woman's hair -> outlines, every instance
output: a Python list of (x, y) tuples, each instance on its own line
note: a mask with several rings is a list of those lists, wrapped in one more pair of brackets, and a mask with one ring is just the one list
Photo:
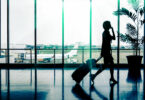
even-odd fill
[(104, 29), (108, 29), (112, 27), (111, 26), (110, 21), (104, 21), (103, 23), (103, 27)]

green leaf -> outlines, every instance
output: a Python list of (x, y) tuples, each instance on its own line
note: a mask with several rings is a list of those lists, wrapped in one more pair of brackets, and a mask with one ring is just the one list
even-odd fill
[(132, 19), (134, 21), (135, 21), (137, 17), (135, 13), (133, 13), (127, 9), (125, 8), (120, 9), (118, 10), (113, 12), (113, 14), (117, 16), (120, 15), (125, 15)]
[(128, 34), (129, 34), (134, 37), (137, 37), (137, 31), (135, 27), (135, 26), (129, 23), (126, 25), (126, 26)]

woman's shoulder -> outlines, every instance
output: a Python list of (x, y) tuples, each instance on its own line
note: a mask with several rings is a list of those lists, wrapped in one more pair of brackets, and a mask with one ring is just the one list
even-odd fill
[(110, 36), (110, 32), (108, 31), (104, 31), (102, 35), (104, 36), (102, 37), (109, 37)]

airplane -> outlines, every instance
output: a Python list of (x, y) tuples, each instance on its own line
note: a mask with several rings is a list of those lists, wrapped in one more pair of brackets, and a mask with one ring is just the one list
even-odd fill
[(0, 50), (0, 54), (1, 52), (0, 57), (0, 63), (4, 63), (6, 61), (5, 56), (6, 58), (4, 51), (2, 50)]
[[(49, 62), (53, 61), (54, 59), (57, 60), (61, 60), (62, 58), (62, 54), (54, 54), (56, 55), (52, 54), (37, 54), (37, 61), (40, 62), (46, 63)], [(18, 53), (18, 58), (15, 58), (15, 63), (19, 62), (23, 62), (25, 60), (29, 60), (30, 61), (32, 57), (32, 59), (33, 61), (35, 57), (34, 54), (30, 55), (29, 53), (20, 53), (19, 55)], [(75, 56), (77, 56), (77, 51), (78, 45), (75, 45), (73, 49), (74, 50), (72, 50), (69, 52), (64, 54), (64, 59), (69, 59)], [(66, 60), (71, 62), (69, 63), (73, 63), (73, 61), (76, 62), (78, 61), (73, 59), (71, 60)]]
[(4, 58), (5, 56), (5, 52), (2, 50), (0, 50), (0, 54), (1, 52), (0, 57), (0, 58)]
[[(69, 52), (64, 54), (64, 59), (71, 58), (78, 55), (77, 54), (78, 45), (75, 45), (73, 49), (74, 50), (72, 50)], [(62, 59), (62, 54), (55, 54), (55, 59)]]
[[(0, 63), (6, 63), (8, 55), (7, 57), (6, 52), (5, 50), (0, 50), (0, 54), (1, 52), (0, 57)], [(9, 56), (10, 59), (9, 60), (12, 64), (13, 62), (13, 55), (11, 53)]]

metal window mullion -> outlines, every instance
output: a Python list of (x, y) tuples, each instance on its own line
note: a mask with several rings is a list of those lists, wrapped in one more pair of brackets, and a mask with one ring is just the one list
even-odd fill
[(90, 60), (92, 57), (92, 0), (90, 0)]
[[(89, 54), (90, 57), (88, 58), (92, 59), (92, 0), (90, 0), (90, 50), (89, 48), (90, 52), (90, 56)], [(91, 96), (91, 78), (90, 80), (90, 98)], [(92, 62), (88, 62), (90, 63), (89, 66), (90, 64), (89, 68), (90, 66), (92, 70)], [(90, 71), (90, 76), (91, 74), (91, 69)]]
[(1, 43), (2, 45), (1, 36), (1, 0), (0, 1), (0, 57), (1, 55), (1, 45), (2, 47)]
[[(120, 33), (119, 35), (120, 31), (120, 15), (118, 13), (118, 17), (117, 21), (118, 25), (117, 24), (118, 30), (117, 28), (118, 33), (118, 37), (117, 44), (118, 48), (117, 49), (117, 64), (121, 63), (120, 62), (120, 58), (119, 60), (120, 56)], [(120, 8), (120, 0), (118, 0), (118, 11)]]
[[(143, 52), (144, 50), (143, 54), (144, 52), (143, 57), (144, 58), (143, 61), (144, 67), (145, 65), (145, 40), (144, 43), (144, 49)], [(144, 5), (145, 7), (145, 0), (144, 1)], [(145, 13), (144, 15), (144, 20), (145, 18)], [(144, 25), (144, 30), (145, 28), (145, 23)], [(145, 35), (145, 30), (144, 32), (144, 37)], [(145, 9), (145, 8), (144, 8), (144, 9)]]
[[(117, 100), (119, 100), (119, 72), (120, 74), (119, 70), (120, 58), (120, 15), (118, 13), (117, 22), (118, 24), (117, 25), (118, 29), (117, 27), (118, 34), (117, 47), (118, 47), (117, 50), (117, 66), (118, 64), (117, 73), (117, 82), (118, 80), (117, 89)], [(120, 8), (120, 0), (117, 0), (118, 12)]]
[[(145, 40), (144, 42), (144, 47), (143, 54), (144, 52), (143, 57), (143, 63), (144, 67), (143, 68), (145, 67)], [(144, 80), (143, 84), (144, 82), (143, 91), (145, 90), (145, 75), (143, 71), (144, 76)], [(144, 37), (145, 35), (145, 24), (144, 26)], [(145, 0), (144, 1), (144, 5), (145, 7)], [(144, 15), (144, 20), (145, 18), (145, 13)], [(143, 93), (144, 93), (145, 92), (143, 92)], [(145, 95), (144, 94), (144, 96), (145, 96)], [(144, 8), (144, 9), (145, 9), (145, 8)]]
[[(9, 4), (9, 0), (7, 0), (7, 64), (9, 65), (9, 49), (10, 51), (9, 46), (10, 42), (9, 44), (10, 40), (8, 39), (10, 39), (9, 36), (9, 29), (10, 31), (9, 22), (10, 22), (9, 17), (9, 7), (10, 9)], [(9, 66), (8, 67), (8, 68), (6, 72), (7, 76), (6, 78), (7, 80), (7, 96), (9, 100), (10, 90), (10, 77)]]
[(64, 0), (62, 0), (62, 100), (64, 100)]
[(35, 64), (37, 64), (37, 0), (34, 0), (34, 40), (35, 54)]
[(9, 64), (9, 28), (10, 30), (9, 24), (9, 20), (10, 22), (9, 17), (9, 0), (7, 0), (7, 64)]
[(34, 63), (35, 67), (35, 100), (37, 97), (37, 64), (36, 66), (37, 62), (37, 0), (34, 0), (34, 43), (35, 55), (35, 59)]
[(62, 64), (64, 64), (64, 0), (62, 0)]

